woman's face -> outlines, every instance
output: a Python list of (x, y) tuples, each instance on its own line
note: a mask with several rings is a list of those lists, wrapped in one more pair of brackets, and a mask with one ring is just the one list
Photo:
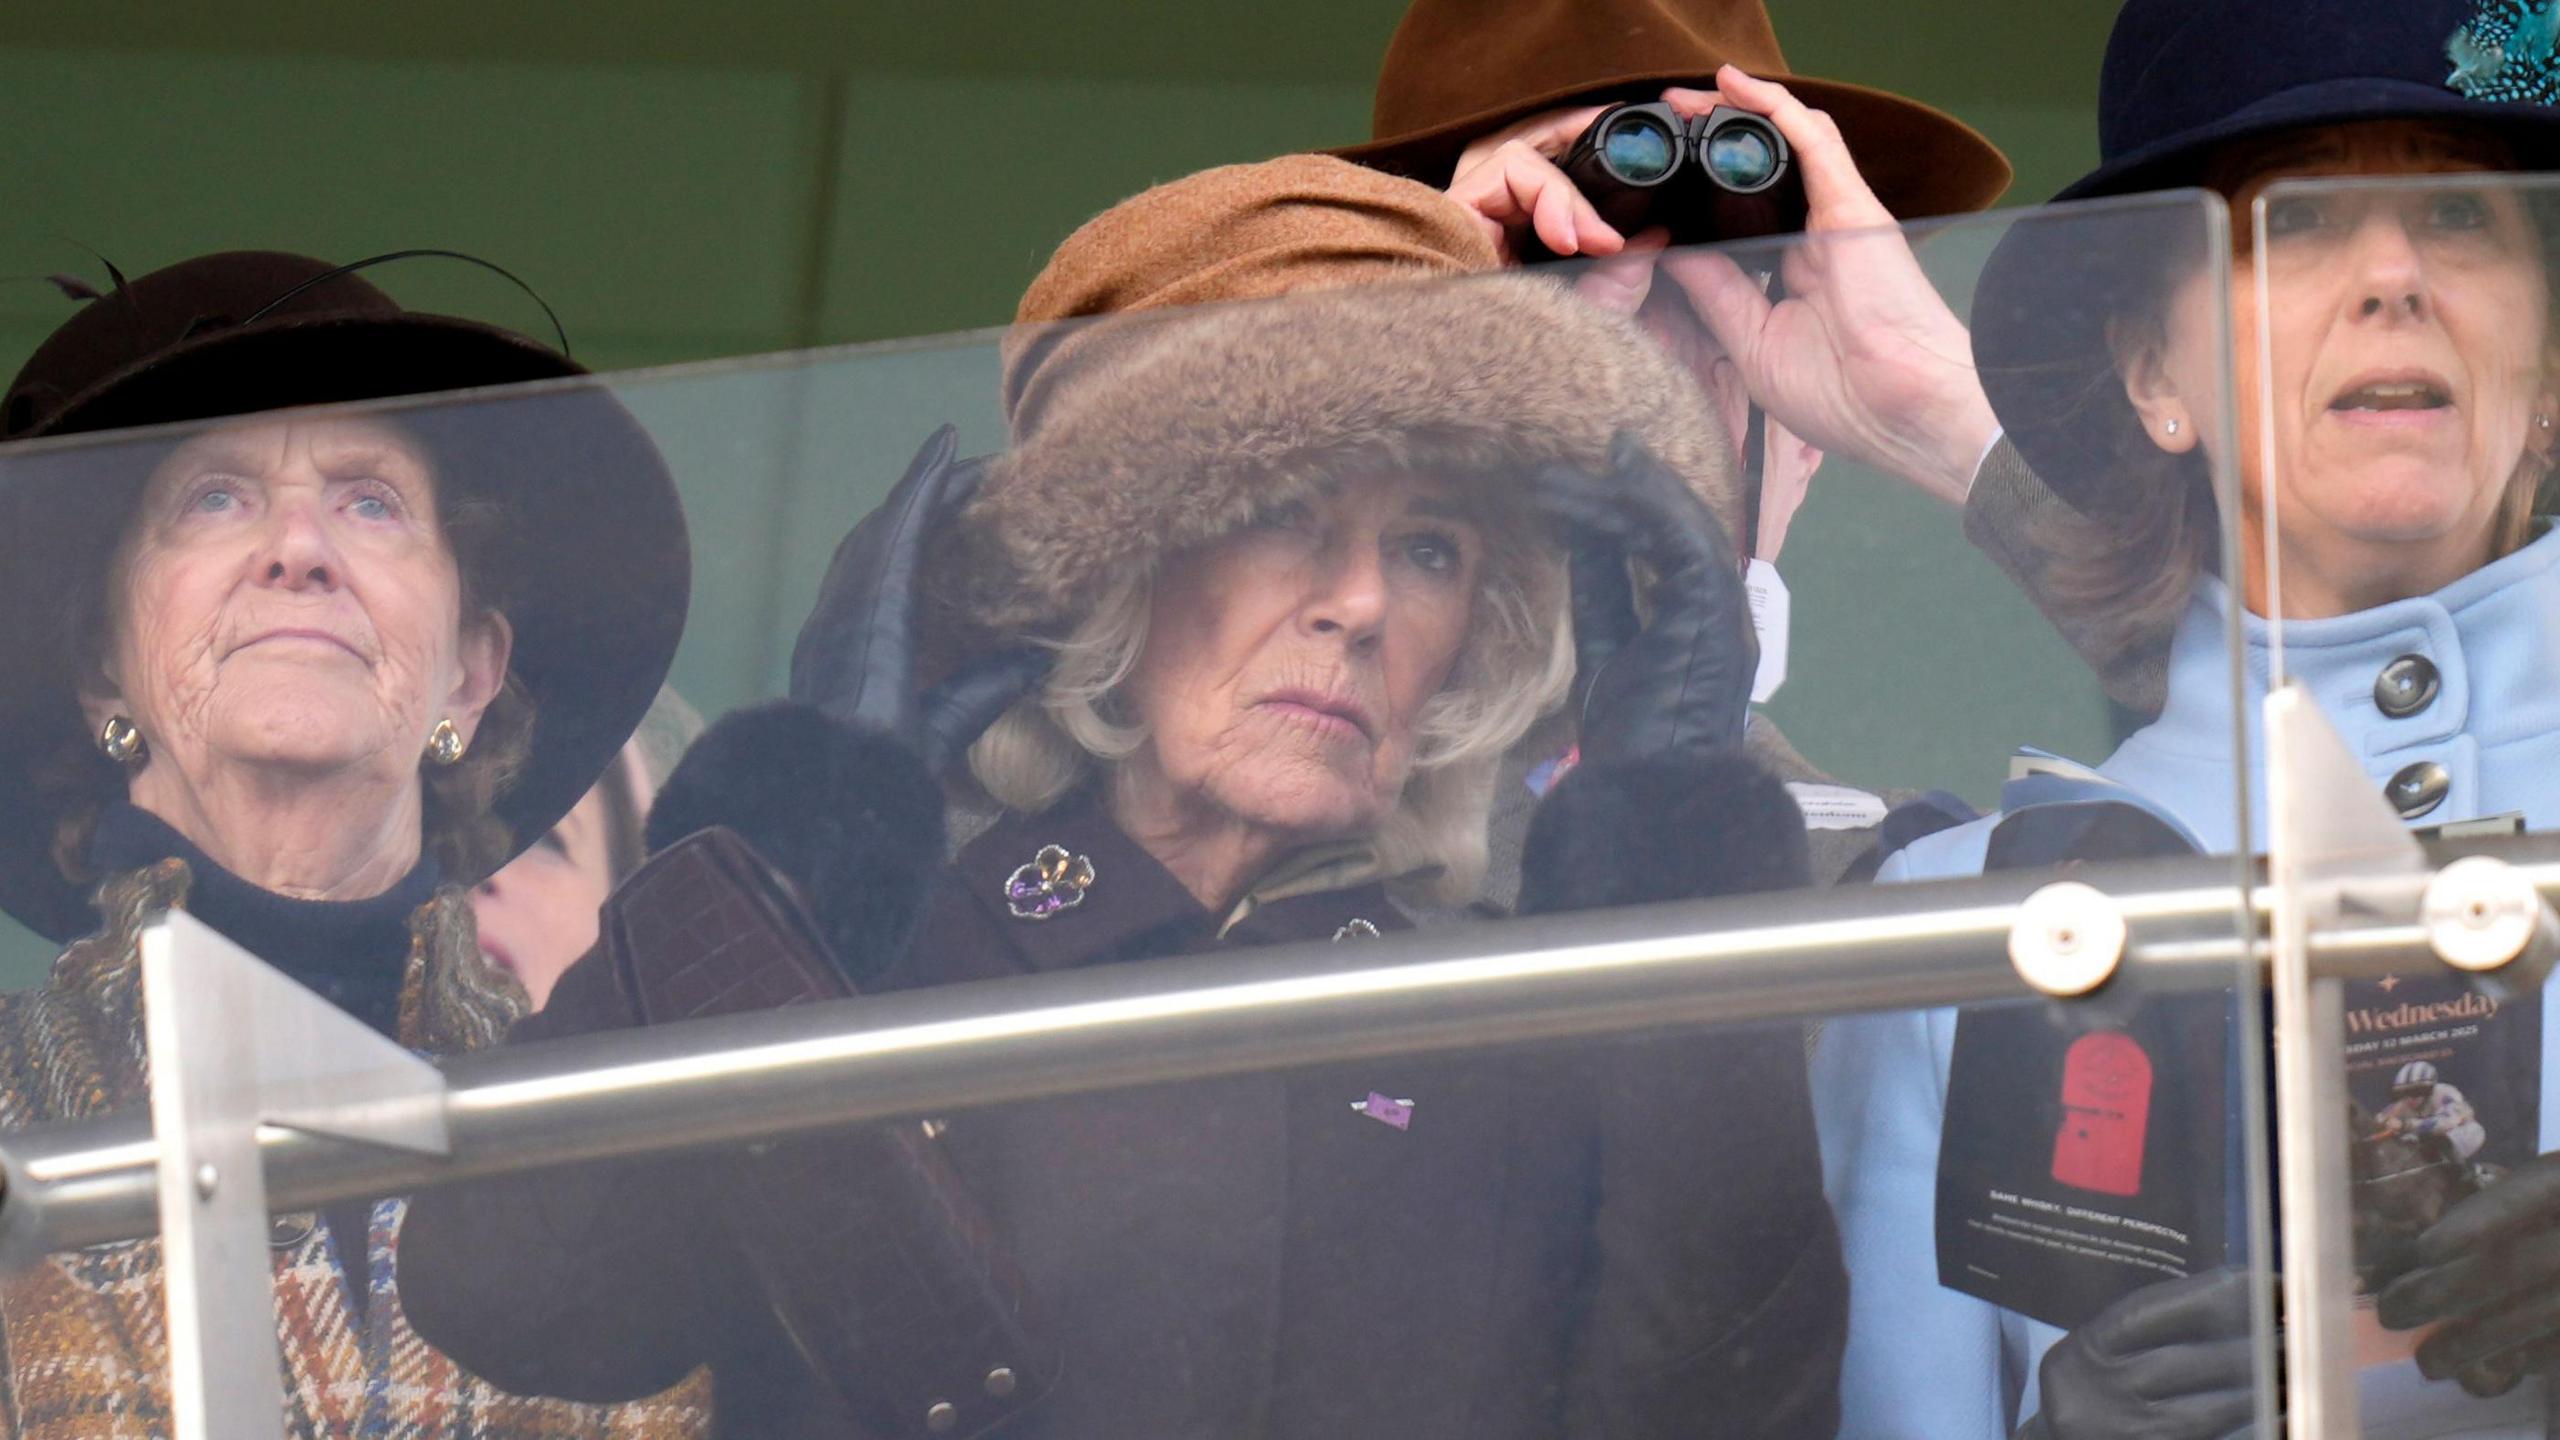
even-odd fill
[[(613, 884), (605, 781), (594, 788), (539, 841), (473, 890), (471, 898), (482, 952), (493, 963), (514, 974), (526, 988), (536, 1009), (542, 1008), (561, 974), (594, 946), (600, 933), (600, 910)], [(628, 751), (615, 764), (631, 765)]]
[(1449, 485), (1438, 478), (1396, 475), (1347, 483), (1318, 498), (1281, 508), (1240, 533), (1171, 558), (1154, 587), (1146, 646), (1121, 695), (1151, 736), (1146, 748), (1127, 763), (1193, 805), (1304, 841), (1372, 834), (1396, 804), (1411, 766), (1417, 717), (1447, 680), (1472, 620), (1484, 539)]
[[(2258, 528), (2272, 515), (2288, 559), (2288, 610), (2317, 613), (2293, 602), (2291, 560), (2301, 557), (2307, 585), (2344, 575), (2408, 573), (2424, 591), (2486, 563), (2501, 505), (2552, 402), (2547, 371), (2549, 290), (2538, 229), (2512, 188), (2427, 182), (2270, 196), (2259, 255), (2251, 208), (2279, 178), (2441, 176), (2497, 169), (2511, 162), (2503, 150), (2458, 127), (2377, 121), (2305, 134), (2252, 157), (2251, 174), (2232, 187), (2236, 251), (2232, 329), (2243, 511)], [(2216, 353), (2208, 286), (2200, 275), (2173, 294), (2167, 331), (2170, 389), (2209, 396)], [(2193, 444), (2210, 410), (2186, 415), (2183, 444)], [(2169, 441), (2156, 406), (2144, 410), (2155, 440)], [(2358, 608), (2352, 594), (2327, 608)], [(2253, 581), (2262, 561), (2250, 546)]]
[(320, 774), (363, 771), (414, 777), (435, 723), (449, 718), (467, 742), (504, 677), (509, 637), (500, 618), (463, 623), (458, 570), (438, 518), (436, 477), (421, 448), (390, 424), (361, 418), (275, 418), (228, 424), (183, 443), (151, 476), (118, 558), (105, 692), (86, 697), (93, 724), (119, 711), (136, 721), (151, 749), (150, 770), (167, 763), (192, 778), (229, 763)]

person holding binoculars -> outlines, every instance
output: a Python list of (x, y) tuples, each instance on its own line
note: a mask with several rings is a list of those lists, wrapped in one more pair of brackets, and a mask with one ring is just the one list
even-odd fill
[[(1334, 153), (1446, 189), (1514, 262), (1564, 258), (1613, 261), (1586, 271), (1585, 297), (1639, 317), (1694, 374), (1745, 446), (1755, 400), (1770, 412), (1753, 460), (1761, 473), (1752, 532), (1740, 536), (1762, 585), (1825, 452), (1844, 453), (1959, 503), (1996, 430), (1968, 368), (1963, 376), (1939, 373), (1967, 353), (1962, 331), (1902, 252), (1807, 285), (1786, 276), (1789, 293), (1836, 323), (1849, 302), (1908, 334), (1868, 333), (1866, 354), (1801, 357), (1773, 376), (1774, 386), (1746, 387), (1749, 370), (1779, 368), (1734, 344), (1767, 301), (1758, 281), (1718, 254), (1663, 254), (1670, 246), (1891, 226), (1897, 221), (1987, 209), (2009, 183), (2006, 160), (1969, 126), (1921, 103), (1856, 84), (1791, 75), (1764, 5), (1757, 0), (1627, 0), (1550, 11), (1484, 4), (1484, 0), (1416, 0), (1393, 40), (1382, 70), (1373, 127), (1378, 138)], [(1825, 258), (1869, 260), (1901, 244), (1819, 252)], [(1652, 295), (1658, 269), (1674, 283)]]
[[(1971, 337), (1921, 271), (1896, 223), (1987, 209), (2012, 175), (2000, 152), (1962, 122), (1924, 105), (1862, 85), (1790, 74), (1764, 6), (1754, 0), (1613, 0), (1561, 14), (1524, 13), (1483, 0), (1415, 0), (1390, 47), (1379, 83), (1372, 141), (1333, 153), (1440, 187), (1467, 209), (1512, 262), (1583, 258), (1582, 294), (1639, 318), (1688, 368), (1729, 423), (1750, 475), (1744, 544), (1757, 612), (1785, 605), (1773, 562), (1825, 456), (1843, 456), (1962, 508), (1967, 537), (2024, 592), (2097, 675), (2110, 699), (2138, 715), (2157, 714), (2163, 702), (2169, 626), (2129, 635), (2116, 617), (2049, 573), (2033, 527), (2063, 505), (2004, 435), (1971, 364)], [(1766, 276), (1705, 245), (1797, 232), (1826, 239), (1770, 250)], [(1756, 699), (1766, 699), (1785, 672), (1785, 636), (1764, 632)]]
[[(1570, 7), (1506, 7), (1479, 0), (1414, 0), (1387, 53), (1377, 92), (1372, 140), (1331, 153), (1445, 191), (1508, 264), (1578, 259), (1572, 283), (1588, 302), (1636, 318), (1699, 388), (1744, 461), (1744, 516), (1736, 533), (1760, 647), (1751, 700), (1767, 701), (1786, 677), (1788, 595), (1776, 563), (1790, 525), (1827, 453), (1844, 454), (1959, 504), (1997, 429), (1971, 375), (1965, 334), (1890, 227), (1900, 218), (1966, 213), (1990, 206), (2012, 173), (1997, 149), (1964, 124), (1923, 104), (1864, 86), (1792, 75), (1759, 0), (1614, 0)], [(1851, 792), (1796, 753), (1764, 715), (1753, 715), (1748, 740), (1755, 753), (1792, 782), (1820, 786), (1874, 816), (1910, 795)], [(1708, 242), (1878, 228), (1889, 232), (1851, 244), (1791, 245), (1777, 290)], [(1816, 876), (1837, 879), (1869, 853), (1874, 824), (1836, 817), (1811, 833)], [(1525, 825), (1526, 792), (1509, 797), (1516, 813), (1497, 835)]]

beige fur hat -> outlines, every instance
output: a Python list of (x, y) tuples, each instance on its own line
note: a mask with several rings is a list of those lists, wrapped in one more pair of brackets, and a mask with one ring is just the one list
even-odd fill
[(1322, 157), (1306, 156), (1206, 172), (1144, 193), (1087, 224), (1065, 243), (1024, 300), (1024, 320), (1192, 305), (1020, 333), (1007, 345), (1006, 392), (1014, 446), (996, 461), (937, 569), (973, 637), (1057, 633), (1083, 615), (1113, 580), (1147, 571), (1160, 555), (1210, 541), (1247, 524), (1257, 513), (1362, 467), (1426, 469), (1485, 490), (1498, 505), (1526, 513), (1525, 477), (1549, 463), (1604, 467), (1615, 433), (1630, 429), (1733, 526), (1739, 523), (1739, 482), (1730, 443), (1694, 384), (1632, 321), (1581, 301), (1560, 281), (1532, 273), (1493, 273), (1499, 262), (1467, 214), (1435, 189)]

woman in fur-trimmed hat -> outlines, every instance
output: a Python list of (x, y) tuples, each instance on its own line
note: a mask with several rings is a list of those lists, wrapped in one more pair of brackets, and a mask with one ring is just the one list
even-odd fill
[(1551, 467), (1603, 473), (1620, 430), (1727, 513), (1737, 504), (1729, 454), (1698, 406), (1664, 403), (1678, 388), (1658, 353), (1552, 284), (1505, 279), (1374, 294), (1346, 290), (1276, 305), (1185, 313), (1070, 339), (1041, 363), (1077, 372), (1033, 381), (1041, 410), (1014, 451), (995, 462), (942, 573), (963, 577), (958, 608), (982, 635), (1047, 644), (1057, 659), (1040, 692), (1013, 706), (969, 752), (970, 774), (1011, 812), (1043, 817), (1097, 785), (1091, 800), (1157, 855), (1204, 905), (1227, 908), (1254, 894), (1293, 849), (1349, 841), (1374, 847), (1377, 880), (1455, 904), (1476, 894), (1495, 765), (1565, 694), (1574, 661), (1563, 601), (1563, 562), (1533, 481)]
[[(653, 835), (729, 823), (789, 872), (860, 989), (920, 988), (1295, 941), (1360, 944), (1474, 892), (1497, 761), (1573, 687), (1577, 639), (1614, 650), (1579, 711), (1585, 765), (1550, 794), (1531, 843), (1524, 909), (1550, 911), (1793, 884), (1804, 872), (1802, 825), (1783, 789), (1734, 754), (1752, 667), (1734, 552), (1732, 457), (1693, 390), (1636, 330), (1541, 277), (1494, 276), (1491, 248), (1436, 191), (1330, 160), (1306, 158), (1203, 174), (1128, 201), (1069, 240), (1025, 302), (1027, 320), (1325, 291), (1016, 332), (1005, 359), (1014, 448), (991, 462), (953, 462), (946, 433), (844, 546), (794, 660), (797, 704), (729, 716), (697, 745), (660, 799)], [(1020, 1417), (1006, 1434), (1348, 1436), (1829, 1435), (1844, 1292), (1808, 1129), (1800, 1039), (1791, 1031), (1499, 1054), (1403, 1057), (1008, 1106), (954, 1117), (936, 1145), (989, 1224), (1055, 1355), (1006, 1367), (1005, 1395), (951, 1397), (953, 1434)], [(666, 1303), (747, 1271), (808, 1281), (805, 1257), (725, 1250), (698, 1228), (581, 1257), (521, 1217), (571, 1213), (533, 1181), (425, 1200), (410, 1231), (417, 1323), (510, 1385), (636, 1394), (668, 1366), (710, 1361), (728, 1434), (785, 1433), (786, 1417), (860, 1412), (902, 1381), (883, 1349), (818, 1356), (753, 1295), (712, 1315)], [(940, 855), (924, 773), (963, 758), (1002, 813), (898, 909), (917, 852)], [(535, 1034), (632, 1023), (607, 976), (584, 964), (564, 978)], [(1629, 555), (1646, 562), (1645, 624), (1630, 622)], [(541, 1313), (562, 1303), (610, 1323), (557, 1326)], [(618, 1216), (684, 1214), (682, 1206), (622, 1204)], [(1711, 1092), (1751, 1074), (1748, 1105)]]

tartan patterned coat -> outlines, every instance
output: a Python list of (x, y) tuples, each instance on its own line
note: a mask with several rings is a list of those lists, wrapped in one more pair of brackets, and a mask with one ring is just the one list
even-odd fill
[[(393, 1288), (393, 1250), (406, 1202), (386, 1199), (373, 1207), (365, 1264), (341, 1270), (332, 1255), (330, 1231), (307, 1216), (280, 1219), (273, 1259), (286, 1403), (284, 1433), (296, 1440), (513, 1440), (517, 1437), (642, 1440), (709, 1434), (708, 1382), (701, 1374), (656, 1397), (613, 1407), (510, 1396), (457, 1366), (414, 1334)], [(159, 1440), (172, 1434), (159, 1242), (144, 1240), (57, 1254), (23, 1273), (0, 1279), (0, 1411), (9, 1435), (30, 1440)], [(42, 987), (0, 998), (0, 1131), (139, 1110), (147, 1104), (138, 939), (146, 915), (184, 903), (191, 879), (185, 863), (173, 859), (110, 879), (98, 892), (103, 928), (64, 951)], [(496, 1040), (524, 1006), (521, 989), (482, 961), (464, 892), (448, 888), (414, 914), (397, 1029), (403, 1043), (434, 1054), (473, 1049)], [(370, 1301), (359, 1314), (346, 1295), (349, 1274), (363, 1275)]]

